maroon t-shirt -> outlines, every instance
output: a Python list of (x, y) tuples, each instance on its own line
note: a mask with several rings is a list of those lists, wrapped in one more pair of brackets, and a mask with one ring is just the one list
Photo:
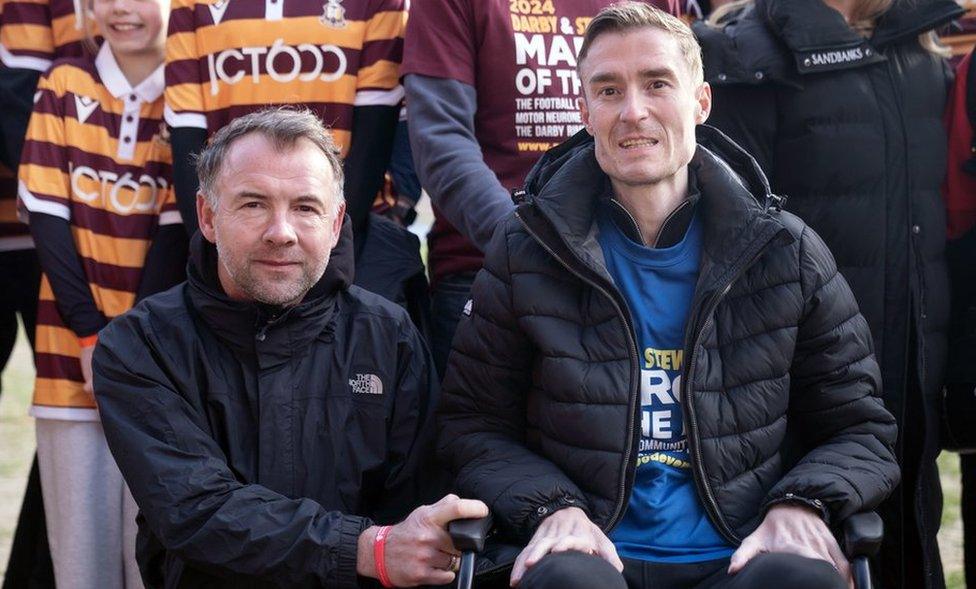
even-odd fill
[[(475, 132), (487, 166), (494, 172), (503, 186), (510, 189), (520, 187), (532, 166), (544, 152), (571, 136), (582, 127), (575, 101), (581, 89), (575, 71), (577, 54), (586, 25), (610, 0), (415, 0), (411, 7), (402, 73), (454, 79), (474, 87), (478, 98), (478, 108), (475, 118)], [(450, 225), (435, 207), (435, 223), (428, 236), (430, 265), (435, 280), (448, 274), (480, 270), (483, 257), (480, 251)], [(654, 5), (667, 9), (668, 0), (653, 0)]]

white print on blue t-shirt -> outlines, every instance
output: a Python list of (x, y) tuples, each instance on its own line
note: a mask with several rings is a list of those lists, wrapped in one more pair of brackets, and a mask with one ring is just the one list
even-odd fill
[(610, 535), (621, 557), (660, 562), (697, 562), (728, 557), (734, 548), (718, 534), (705, 513), (695, 487), (684, 428), (681, 393), (684, 363), (684, 335), (699, 269), (702, 231), (696, 214), (681, 242), (668, 248), (648, 248), (627, 238), (608, 217), (599, 218), (599, 240), (612, 278), (627, 302), (632, 318), (642, 358), (640, 390), (641, 416), (641, 436), (638, 451), (636, 476), (625, 514)]

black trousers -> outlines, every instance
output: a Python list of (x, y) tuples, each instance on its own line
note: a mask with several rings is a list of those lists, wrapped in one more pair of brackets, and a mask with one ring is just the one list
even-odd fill
[[(46, 527), (39, 475), (35, 458), (32, 465), (3, 583), (3, 589), (35, 589), (55, 587), (53, 569), (47, 540)], [(33, 347), (35, 332), (40, 271), (34, 250), (0, 251), (0, 276), (5, 276), (6, 284), (0, 291), (0, 373), (6, 366), (16, 341), (18, 330), (18, 315)]]
[(729, 564), (729, 558), (690, 564), (666, 564), (624, 559), (624, 571), (621, 575), (608, 563), (599, 557), (578, 552), (565, 552), (548, 555), (530, 569), (522, 579), (520, 589), (760, 589), (779, 587), (794, 589), (846, 589), (846, 584), (832, 566), (824, 561), (811, 559), (792, 554), (770, 553), (760, 555), (751, 560), (738, 574), (729, 576), (726, 572)]

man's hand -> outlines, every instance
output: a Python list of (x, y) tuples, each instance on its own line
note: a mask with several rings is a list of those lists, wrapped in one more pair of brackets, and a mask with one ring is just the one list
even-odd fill
[(80, 360), (81, 370), (84, 381), (83, 391), (91, 397), (93, 402), (95, 400), (93, 388), (92, 358), (95, 346), (83, 346), (80, 351)]
[(542, 521), (528, 545), (524, 548), (515, 561), (510, 581), (513, 587), (519, 584), (527, 569), (539, 562), (546, 554), (568, 551), (576, 551), (597, 555), (606, 560), (619, 571), (623, 572), (623, 564), (617, 554), (615, 547), (599, 527), (592, 523), (581, 509), (573, 507), (558, 510)]
[[(418, 507), (402, 522), (392, 527), (387, 537), (384, 562), (390, 582), (397, 587), (410, 587), (420, 585), (443, 585), (453, 582), (456, 573), (448, 570), (453, 556), (458, 554), (446, 530), (449, 522), (458, 519), (487, 517), (489, 509), (482, 501), (462, 499), (451, 493), (433, 505)], [(364, 531), (358, 539), (357, 574), (378, 579), (373, 549), (378, 528), (374, 526)]]
[(782, 504), (770, 508), (760, 526), (746, 538), (732, 556), (728, 571), (730, 575), (738, 573), (751, 559), (760, 554), (770, 552), (790, 553), (813, 559), (820, 559), (832, 564), (852, 588), (853, 584), (850, 566), (834, 537), (821, 517), (811, 509), (803, 506)]

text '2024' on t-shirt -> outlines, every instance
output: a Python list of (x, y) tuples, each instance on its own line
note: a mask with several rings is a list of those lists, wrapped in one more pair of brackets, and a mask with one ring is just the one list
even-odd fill
[(622, 233), (613, 220), (606, 216), (599, 217), (599, 240), (610, 273), (625, 299), (631, 312), (642, 359), (641, 382), (641, 436), (635, 480), (625, 515), (610, 535), (620, 556), (647, 561), (681, 563), (698, 562), (728, 557), (734, 550), (717, 532), (705, 513), (696, 491), (684, 428), (680, 393), (684, 355), (684, 335), (699, 270), (702, 235), (701, 223), (696, 214), (681, 241), (671, 247), (651, 248), (635, 242)]

